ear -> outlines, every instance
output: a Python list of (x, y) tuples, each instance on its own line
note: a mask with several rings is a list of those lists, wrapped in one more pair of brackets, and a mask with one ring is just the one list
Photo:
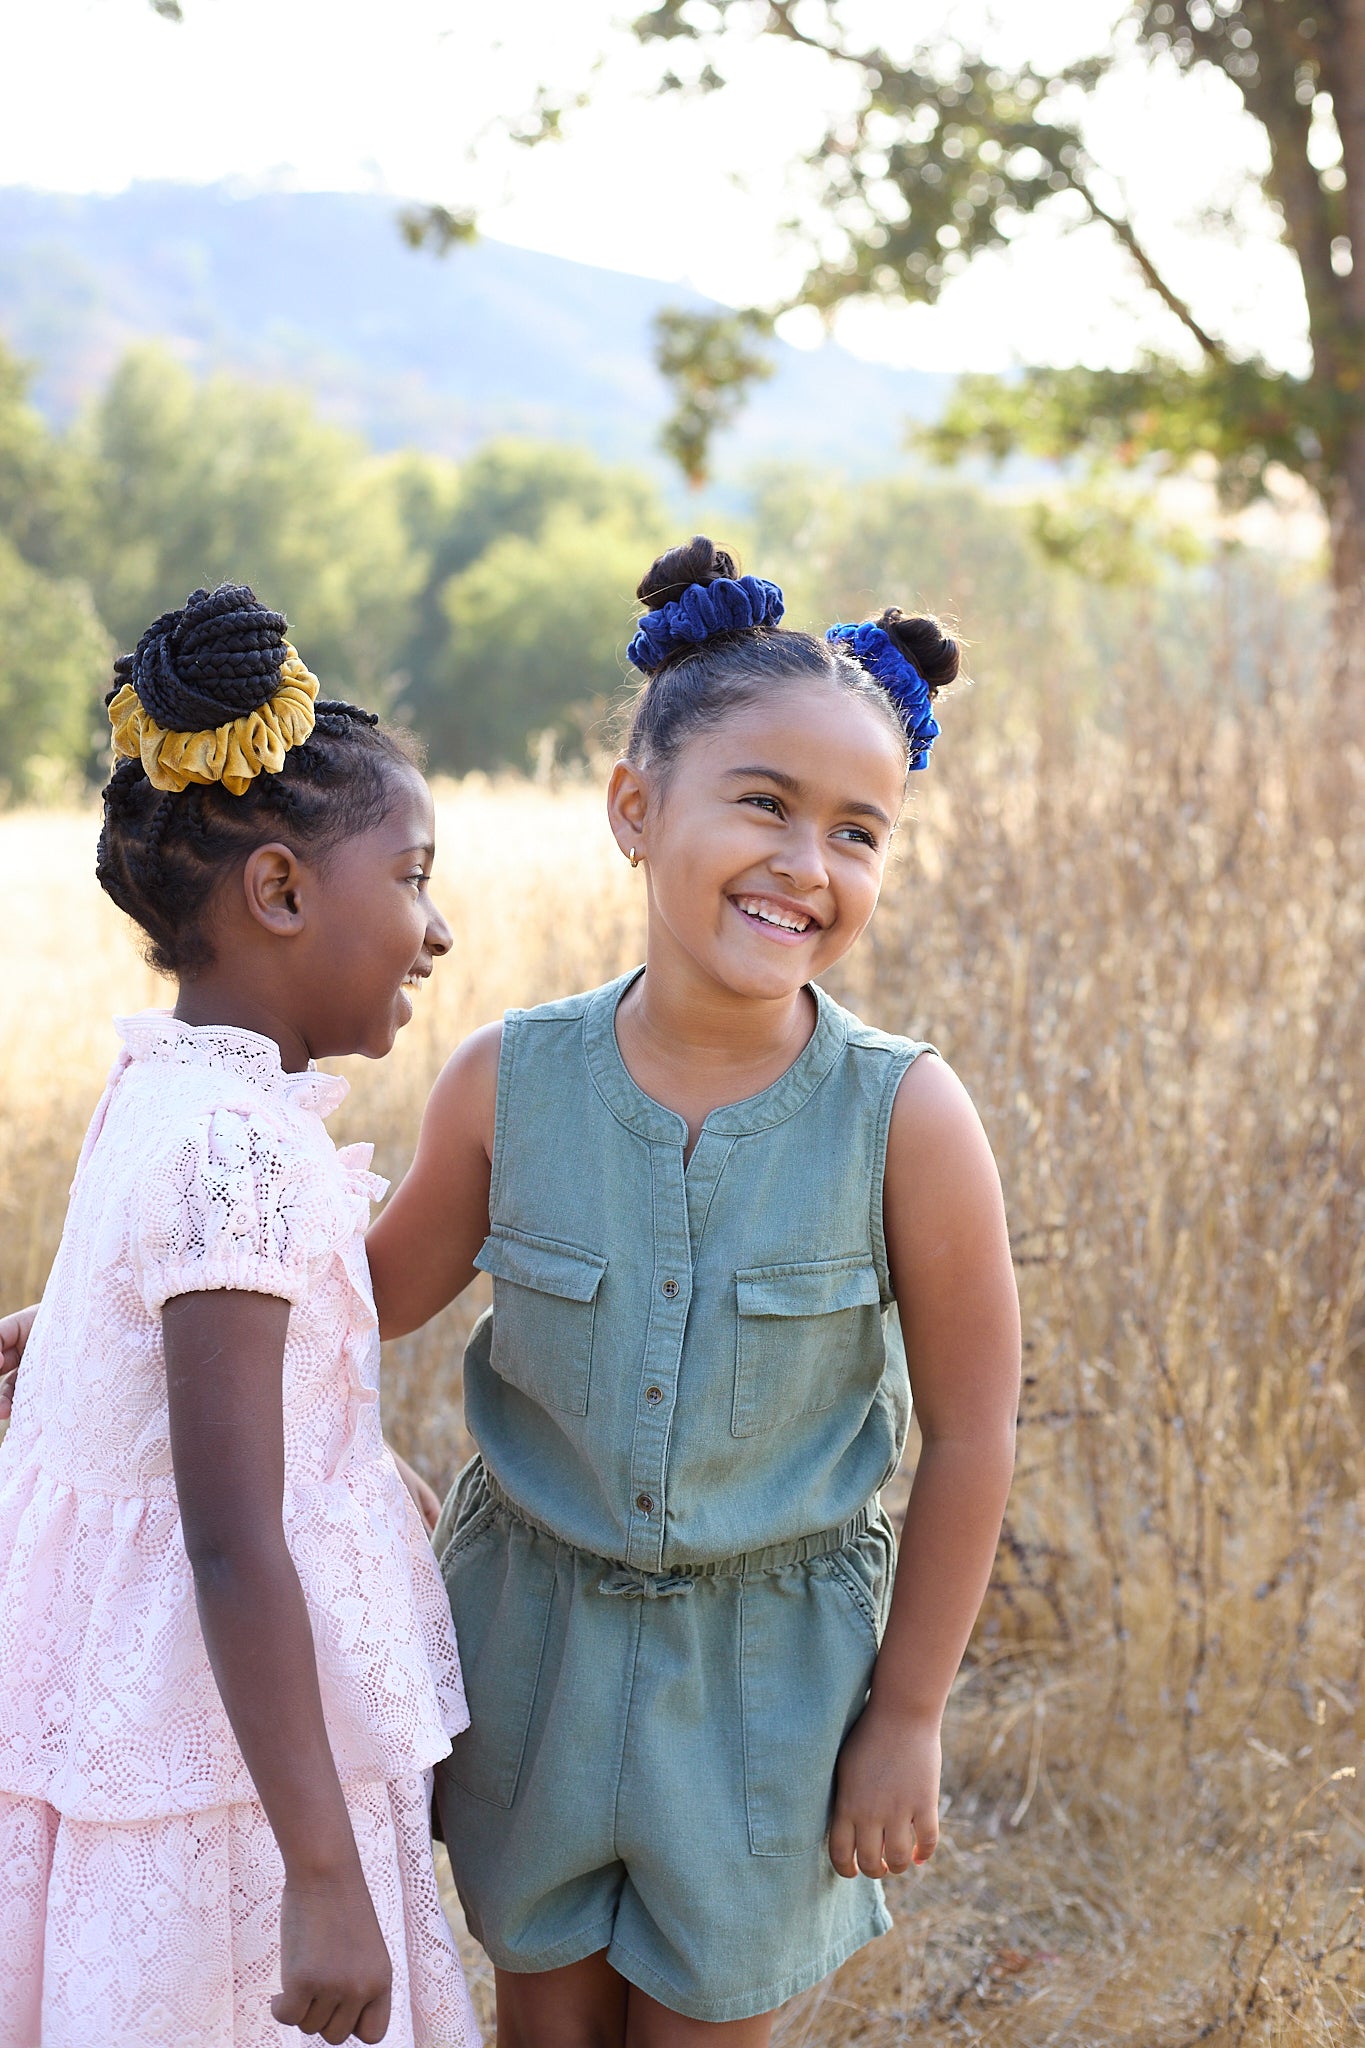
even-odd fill
[(621, 852), (628, 857), (632, 849), (639, 855), (647, 853), (647, 821), (655, 801), (648, 776), (627, 760), (617, 760), (612, 770), (607, 793), (607, 808), (610, 827)]
[(248, 913), (257, 923), (274, 936), (291, 937), (301, 932), (305, 923), (303, 892), (304, 868), (293, 851), (281, 843), (271, 843), (254, 849), (245, 862), (240, 881)]

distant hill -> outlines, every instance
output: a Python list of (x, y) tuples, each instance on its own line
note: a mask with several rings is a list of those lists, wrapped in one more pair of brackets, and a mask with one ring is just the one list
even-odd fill
[[(705, 303), (692, 292), (484, 240), (439, 260), (407, 249), (396, 230), (393, 200), (364, 194), (266, 192), (154, 183), (107, 197), (0, 188), (0, 333), (36, 366), (35, 401), (52, 420), (65, 421), (98, 388), (130, 341), (156, 336), (196, 370), (220, 369), (310, 387), (322, 411), (384, 447), (412, 444), (455, 456), (494, 433), (515, 432), (581, 441), (607, 458), (660, 464), (654, 440), (668, 400), (650, 359), (649, 321), (664, 303)], [(870, 365), (831, 345), (810, 353), (782, 346), (777, 372), (718, 451), (718, 480), (733, 479), (757, 460), (780, 455), (867, 473), (900, 465), (905, 420), (935, 416), (952, 379)]]

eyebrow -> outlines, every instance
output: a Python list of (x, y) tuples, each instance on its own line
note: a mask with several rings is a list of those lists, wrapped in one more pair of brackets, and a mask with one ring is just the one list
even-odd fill
[[(799, 779), (768, 766), (754, 764), (741, 766), (725, 771), (726, 779), (746, 779), (758, 777), (768, 780), (790, 795), (799, 796), (804, 788)], [(880, 806), (861, 800), (850, 799), (835, 807), (845, 814), (873, 818), (890, 830), (893, 821)]]
[(434, 843), (418, 843), (399, 850), (395, 857), (402, 858), (413, 853), (421, 853), (429, 859), (434, 856), (435, 848)]

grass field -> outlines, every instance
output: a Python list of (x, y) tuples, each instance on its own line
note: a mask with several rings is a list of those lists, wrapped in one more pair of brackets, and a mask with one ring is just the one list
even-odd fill
[[(1027, 1349), (1019, 1474), (995, 1582), (949, 1716), (945, 1839), (930, 1871), (892, 1887), (898, 1928), (781, 2016), (777, 2038), (790, 2046), (992, 2043), (1008, 2048), (1347, 2043), (1365, 2026), (1364, 1817), (1354, 1776), (1362, 1726), (1362, 1425), (1365, 1421), (1365, 855), (1360, 764), (1297, 706), (1174, 709), (1158, 696), (1118, 728), (1002, 757), (966, 710), (925, 776), (876, 927), (833, 991), (878, 1025), (934, 1039), (976, 1095), (1003, 1167), (1024, 1302)], [(437, 893), (458, 935), (400, 1048), (382, 1068), (357, 1063), (337, 1135), (376, 1138), (379, 1169), (401, 1171), (431, 1075), (460, 1035), (504, 1008), (598, 982), (638, 957), (643, 889), (609, 843), (593, 790), (472, 781), (442, 789)], [(0, 1023), (0, 1302), (16, 1304), (39, 1288), (59, 1230), (70, 1168), (111, 1051), (108, 1014), (160, 998), (91, 878), (93, 819), (33, 813), (0, 818), (7, 929)], [(390, 1437), (440, 1484), (463, 1453), (459, 1343), (478, 1305), (472, 1294), (389, 1360), (385, 1400)]]

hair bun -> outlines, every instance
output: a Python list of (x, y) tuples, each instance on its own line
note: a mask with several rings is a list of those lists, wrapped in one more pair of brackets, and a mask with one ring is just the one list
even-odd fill
[(686, 590), (695, 585), (705, 586), (719, 579), (737, 579), (739, 571), (736, 559), (706, 536), (696, 535), (686, 544), (668, 550), (654, 561), (637, 588), (636, 597), (651, 610), (656, 610), (681, 598)]
[(932, 615), (905, 615), (899, 607), (890, 606), (877, 616), (874, 623), (884, 631), (898, 649), (913, 664), (932, 694), (953, 682), (959, 674), (962, 651), (959, 642), (948, 633), (941, 621)]
[(144, 710), (161, 728), (179, 733), (213, 730), (263, 706), (276, 691), (286, 653), (286, 618), (263, 607), (248, 587), (225, 584), (212, 591), (196, 589), (181, 608), (162, 615), (144, 633), (133, 655), (121, 657), (115, 664), (116, 677), (131, 684)]

